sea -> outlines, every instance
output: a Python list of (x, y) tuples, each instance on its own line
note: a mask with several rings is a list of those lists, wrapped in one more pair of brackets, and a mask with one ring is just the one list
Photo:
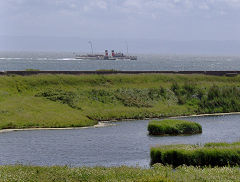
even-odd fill
[(93, 71), (103, 69), (112, 69), (122, 71), (240, 71), (240, 56), (220, 56), (198, 55), (169, 55), (147, 54), (137, 54), (138, 60), (93, 60), (75, 59), (77, 53), (71, 52), (5, 52), (1, 51), (0, 54), (0, 71), (22, 71), (28, 69), (37, 69), (43, 71)]

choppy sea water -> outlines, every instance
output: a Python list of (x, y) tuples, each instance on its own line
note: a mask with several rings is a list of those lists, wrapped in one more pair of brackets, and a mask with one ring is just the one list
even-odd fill
[(70, 52), (0, 52), (0, 71), (13, 71), (31, 69), (38, 69), (44, 71), (49, 70), (54, 71), (92, 71), (102, 69), (111, 69), (125, 71), (236, 71), (240, 70), (240, 56), (212, 56), (190, 55), (137, 55), (139, 60), (85, 60), (75, 59), (75, 54)]

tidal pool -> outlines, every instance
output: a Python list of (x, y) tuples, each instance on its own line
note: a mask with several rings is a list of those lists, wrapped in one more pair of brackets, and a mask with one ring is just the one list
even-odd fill
[(115, 125), (99, 128), (93, 128), (66, 130), (46, 130), (20, 131), (5, 133), (0, 133), (0, 165), (13, 164), (36, 165), (51, 165), (88, 166), (117, 166), (122, 165), (148, 167), (150, 160), (150, 147), (158, 145), (181, 144), (201, 144), (209, 142), (233, 142), (240, 141), (240, 115), (225, 115), (221, 116), (188, 117), (183, 119), (197, 122), (201, 124), (204, 132), (201, 134), (189, 136), (170, 136), (156, 137), (148, 136), (147, 128), (148, 120), (116, 122)]

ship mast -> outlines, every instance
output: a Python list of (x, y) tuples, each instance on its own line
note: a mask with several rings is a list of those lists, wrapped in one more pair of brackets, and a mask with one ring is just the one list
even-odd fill
[(128, 42), (126, 40), (125, 44), (126, 43), (127, 54), (128, 56)]
[(90, 43), (91, 48), (91, 52), (93, 55), (93, 46), (91, 41), (88, 41), (89, 45)]

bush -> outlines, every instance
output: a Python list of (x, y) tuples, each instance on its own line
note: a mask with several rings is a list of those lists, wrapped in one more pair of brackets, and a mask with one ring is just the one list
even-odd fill
[(91, 100), (101, 102), (106, 104), (107, 103), (113, 103), (116, 99), (113, 93), (114, 92), (104, 90), (102, 89), (93, 89), (89, 92), (88, 96)]
[(211, 143), (204, 146), (190, 145), (173, 145), (156, 147), (151, 149), (151, 164), (159, 163), (172, 165), (176, 167), (177, 166), (185, 164), (185, 165), (202, 166), (235, 166), (240, 165), (240, 142), (236, 143), (230, 144), (222, 144), (224, 143), (217, 144)]
[(167, 90), (161, 87), (159, 89), (157, 88), (141, 89), (123, 88), (114, 90), (100, 89), (93, 89), (89, 92), (88, 96), (91, 100), (100, 102), (105, 104), (108, 103), (113, 103), (118, 101), (127, 107), (139, 107), (137, 108), (146, 107), (153, 107), (153, 102), (155, 101), (164, 100), (167, 96)]
[(180, 105), (189, 104), (187, 105), (192, 105), (194, 103), (199, 103), (195, 101), (198, 100), (199, 102), (204, 95), (205, 94), (203, 89), (196, 86), (196, 83), (186, 82), (185, 82), (183, 86), (178, 85), (178, 83), (173, 83), (171, 87), (172, 92), (173, 91), (176, 96), (178, 100), (178, 104)]
[(139, 107), (137, 108), (144, 107), (152, 107), (152, 101), (149, 96), (149, 90), (147, 89), (118, 89), (115, 94), (116, 98), (123, 103), (124, 106), (131, 107)]
[(221, 112), (235, 112), (239, 111), (240, 107), (240, 88), (238, 87), (224, 87), (212, 86), (208, 91), (208, 92), (205, 97), (202, 98), (200, 103), (199, 106), (199, 110), (202, 112), (210, 113)]
[(81, 108), (77, 106), (78, 99), (77, 94), (71, 91), (66, 91), (59, 89), (48, 89), (46, 90), (35, 95), (35, 96), (40, 97), (44, 97), (52, 101), (57, 101), (61, 103), (66, 104), (71, 107), (75, 109), (81, 109)]
[(200, 133), (202, 132), (202, 128), (200, 124), (193, 122), (181, 120), (171, 120), (167, 119), (169, 120), (155, 121), (150, 121), (148, 125), (149, 136), (150, 135), (173, 135), (190, 134), (195, 134)]
[(240, 109), (240, 88), (236, 86), (221, 86), (215, 85), (208, 87), (203, 88), (197, 87), (195, 82), (186, 82), (182, 85), (177, 84), (179, 83), (174, 82), (171, 86), (171, 89), (177, 98), (177, 103), (180, 105), (186, 105), (195, 106), (195, 111), (198, 113), (209, 113), (234, 112), (238, 112)]

